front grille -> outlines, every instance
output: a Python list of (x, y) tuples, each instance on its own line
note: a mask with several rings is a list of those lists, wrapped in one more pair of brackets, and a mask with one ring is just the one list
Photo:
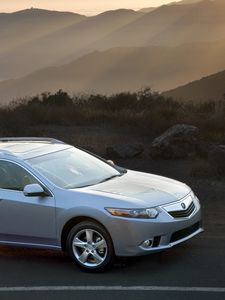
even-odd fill
[(188, 236), (197, 231), (200, 227), (200, 222), (198, 222), (193, 225), (189, 227), (183, 229), (173, 233), (170, 240), (170, 243), (175, 242), (184, 238)]
[(195, 209), (195, 205), (193, 201), (192, 201), (188, 208), (184, 210), (170, 211), (167, 212), (173, 217), (176, 218), (181, 218), (188, 217), (192, 214)]

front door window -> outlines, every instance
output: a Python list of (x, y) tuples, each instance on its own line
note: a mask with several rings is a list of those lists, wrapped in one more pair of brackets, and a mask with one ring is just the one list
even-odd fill
[(23, 191), (24, 187), (29, 184), (38, 183), (38, 181), (29, 173), (23, 168), (14, 163), (6, 161), (0, 161), (0, 189), (14, 190), (17, 191)]

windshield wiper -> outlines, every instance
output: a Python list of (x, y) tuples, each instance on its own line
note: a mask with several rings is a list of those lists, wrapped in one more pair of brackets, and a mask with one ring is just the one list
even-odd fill
[(114, 175), (113, 175), (107, 178), (95, 183), (85, 185), (81, 186), (72, 186), (74, 187), (70, 186), (67, 186), (68, 189), (68, 187), (73, 189), (74, 188), (83, 188), (99, 184), (110, 180), (114, 178), (123, 176), (125, 173), (120, 173), (122, 174)]
[(101, 181), (96, 184), (99, 184), (105, 182), (117, 177), (120, 177), (125, 174), (119, 174), (117, 175), (113, 175), (105, 179), (104, 179)]

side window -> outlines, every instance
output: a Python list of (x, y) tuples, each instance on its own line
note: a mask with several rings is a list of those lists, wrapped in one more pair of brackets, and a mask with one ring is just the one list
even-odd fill
[(14, 190), (19, 191), (23, 191), (24, 187), (29, 184), (38, 183), (38, 181), (32, 176), (26, 170), (14, 163), (6, 161), (0, 161), (0, 188), (3, 189)]

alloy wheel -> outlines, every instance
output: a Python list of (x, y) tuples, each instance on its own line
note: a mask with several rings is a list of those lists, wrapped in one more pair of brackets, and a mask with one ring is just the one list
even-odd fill
[(93, 229), (88, 228), (78, 231), (74, 237), (72, 243), (72, 247), (74, 255), (80, 264), (90, 268), (92, 267), (94, 268), (99, 266), (104, 263), (105, 260), (107, 256), (108, 251), (108, 247), (106, 241), (102, 235), (97, 231)]

